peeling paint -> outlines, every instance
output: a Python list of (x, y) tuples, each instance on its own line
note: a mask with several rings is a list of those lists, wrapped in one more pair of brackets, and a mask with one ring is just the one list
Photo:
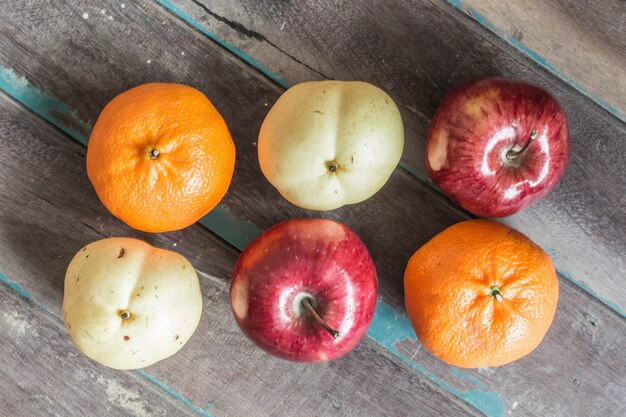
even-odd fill
[(16, 334), (19, 336), (24, 336), (28, 332), (35, 336), (37, 335), (35, 330), (26, 320), (16, 313), (8, 313), (6, 312), (2, 315), (7, 325), (11, 330), (11, 333)]
[(231, 214), (227, 207), (220, 204), (200, 220), (200, 223), (237, 248), (241, 251), (249, 243), (263, 232), (252, 223), (245, 220), (239, 219)]
[(428, 378), (442, 388), (469, 403), (488, 417), (500, 417), (504, 415), (506, 407), (502, 394), (484, 389), (485, 385), (474, 377), (459, 371), (455, 368), (449, 367), (451, 373), (457, 378), (467, 379), (482, 389), (476, 389), (465, 391), (454, 388), (446, 381), (431, 371), (407, 357), (398, 350), (397, 344), (405, 340), (418, 341), (408, 318), (405, 314), (392, 307), (383, 301), (378, 301), (374, 318), (367, 335), (376, 342), (410, 365), (420, 373)]
[(46, 306), (35, 301), (31, 294), (29, 293), (18, 284), (12, 281), (4, 274), (0, 273), (0, 282), (2, 282), (28, 300), (36, 305), (41, 309), (48, 312)]
[(151, 417), (150, 408), (146, 402), (142, 400), (141, 396), (125, 387), (116, 381), (106, 379), (98, 374), (96, 381), (100, 384), (104, 386), (108, 398), (111, 403), (116, 404), (120, 407), (138, 417)]
[[(417, 340), (406, 314), (379, 300), (372, 324), (367, 334), (374, 341), (410, 365), (420, 373), (441, 387), (472, 405), (489, 417), (499, 417), (504, 415), (506, 407), (502, 394), (484, 389), (486, 385), (473, 376), (450, 366), (450, 372), (454, 378), (463, 379), (475, 385), (477, 389), (465, 391), (454, 388), (438, 376), (399, 352), (396, 345), (403, 340)], [(77, 115), (66, 103), (35, 88), (27, 80), (8, 68), (0, 67), (0, 88), (52, 124), (86, 146), (91, 126), (82, 120)], [(200, 221), (205, 226), (237, 248), (241, 250), (261, 232), (255, 225), (232, 215), (226, 207), (218, 206)], [(625, 119), (617, 110), (598, 98), (591, 95), (575, 82), (564, 75), (546, 60), (525, 46), (518, 40), (504, 34), (483, 16), (474, 10), (468, 9), (474, 19), (479, 23), (514, 45), (521, 51), (607, 110), (618, 117)], [(289, 84), (276, 74), (265, 68), (247, 54), (221, 39), (167, 0), (156, 0), (165, 8), (241, 59), (254, 67), (283, 87), (290, 88)], [(138, 396), (113, 381), (107, 381), (98, 376), (100, 382), (106, 387), (107, 395), (128, 410), (136, 413), (141, 416), (148, 415), (144, 405), (137, 402)], [(146, 371), (140, 370), (139, 374), (165, 391), (170, 395), (203, 416), (210, 417), (208, 413), (171, 389)], [(613, 303), (599, 296), (584, 284), (563, 273), (558, 272), (623, 316), (626, 314)], [(0, 280), (33, 302), (32, 296), (18, 285), (8, 280), (6, 276), (0, 274)], [(448, 0), (449, 3), (465, 12), (464, 7), (461, 0)], [(402, 164), (403, 168), (422, 180), (422, 176), (406, 164)]]
[(197, 413), (204, 417), (212, 417), (212, 415), (203, 409), (197, 406), (192, 403), (186, 398), (180, 394), (176, 392), (152, 375), (146, 371), (142, 369), (135, 371), (140, 375), (166, 392), (177, 400)]
[(35, 87), (24, 77), (15, 73), (12, 69), (0, 66), (0, 89), (4, 91), (15, 99), (52, 124), (85, 145), (87, 144), (88, 139), (91, 129), (90, 124), (83, 121), (78, 117), (76, 112), (72, 109), (64, 102), (57, 98), (47, 94), (41, 91)]
[(460, 379), (464, 379), (469, 381), (475, 385), (481, 388), (485, 388), (485, 384), (474, 376), (466, 372), (461, 371), (456, 368), (451, 367), (450, 372), (456, 377)]

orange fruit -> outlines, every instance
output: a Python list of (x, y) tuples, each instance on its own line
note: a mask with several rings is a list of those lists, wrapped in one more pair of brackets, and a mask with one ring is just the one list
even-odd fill
[(194, 223), (216, 206), (226, 193), (233, 175), (235, 160), (235, 148), (226, 124), (211, 102), (199, 90), (179, 84), (152, 83), (138, 86), (121, 94), (108, 103), (98, 118), (89, 140), (87, 154), (87, 174), (100, 200), (111, 213), (134, 228), (149, 232), (163, 232), (181, 229)]
[(469, 220), (449, 227), (420, 248), (409, 260), (404, 279), (406, 310), (419, 339), (434, 355), (451, 365), (468, 368), (504, 365), (525, 356), (538, 346), (552, 323), (558, 301), (558, 282), (555, 270), (549, 257), (542, 249), (523, 234), (502, 224), (486, 220)]

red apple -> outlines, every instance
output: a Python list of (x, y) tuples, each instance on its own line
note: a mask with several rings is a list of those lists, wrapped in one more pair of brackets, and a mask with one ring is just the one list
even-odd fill
[(446, 195), (465, 209), (479, 216), (496, 217), (508, 216), (546, 195), (555, 187), (564, 173), (570, 158), (569, 134), (566, 116), (556, 99), (539, 87), (521, 82), (497, 78), (487, 78), (465, 84), (448, 93), (439, 107), (432, 121), (428, 132), (426, 165), (430, 177)]
[(270, 354), (292, 361), (312, 362), (333, 360), (347, 353), (355, 347), (366, 333), (374, 314), (377, 292), (377, 273), (365, 246), (356, 234), (344, 224), (329, 219), (292, 219), (274, 225), (249, 245), (240, 256), (235, 267), (230, 287), (231, 306), (237, 323), (244, 333), (256, 344)]

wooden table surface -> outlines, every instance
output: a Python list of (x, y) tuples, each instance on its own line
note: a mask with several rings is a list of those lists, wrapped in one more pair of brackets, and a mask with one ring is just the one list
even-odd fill
[[(0, 2), (0, 324), (1, 333), (0, 416), (402, 416), (626, 416), (626, 50), (625, 1), (582, 2), (571, 0), (500, 2), (484, 0), (254, 1), (173, 0), (169, 1), (94, 0), (53, 1), (19, 0)], [(425, 176), (424, 141), (428, 123), (445, 92), (464, 81), (492, 74), (538, 83), (555, 95), (569, 116), (573, 159), (560, 185), (547, 197), (519, 213), (501, 220), (526, 234), (549, 252), (559, 273), (560, 297), (555, 320), (542, 344), (525, 358), (504, 367), (469, 370), (448, 366), (422, 348), (405, 316), (402, 288), (403, 272), (410, 254), (444, 228), (471, 216), (447, 200)], [(100, 203), (85, 173), (85, 151), (90, 129), (105, 104), (122, 91), (150, 81), (178, 82), (197, 87), (214, 102), (227, 121), (237, 147), (236, 171), (229, 192), (220, 205), (197, 224), (175, 233), (149, 234), (133, 230), (109, 214)], [(229, 308), (228, 284), (238, 252), (261, 231), (285, 218), (316, 216), (339, 219), (355, 229), (369, 248), (379, 272), (380, 288), (376, 315), (366, 338), (347, 356), (331, 363), (301, 364), (279, 360), (259, 350), (238, 330)], [(399, 105), (406, 127), (406, 143), (402, 161), (384, 188), (367, 202), (324, 213), (301, 210), (284, 201), (260, 173), (256, 153), (257, 132), (267, 111), (285, 89), (300, 81), (326, 78), (369, 81), (388, 91)], [(60, 317), (65, 269), (76, 251), (89, 242), (108, 236), (132, 236), (184, 254), (198, 270), (204, 298), (204, 313), (197, 332), (179, 353), (143, 371), (117, 371), (105, 368), (81, 355), (69, 339)]]

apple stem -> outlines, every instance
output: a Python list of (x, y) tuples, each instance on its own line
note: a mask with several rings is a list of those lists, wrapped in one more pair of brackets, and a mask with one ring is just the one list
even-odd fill
[(495, 285), (490, 288), (490, 296), (494, 297), (498, 303), (503, 301), (503, 297), (502, 297), (500, 288), (497, 286)]
[(530, 146), (533, 143), (537, 136), (537, 132), (534, 128), (531, 132), (530, 137), (526, 144), (523, 147), (523, 148), (518, 151), (511, 149), (506, 153), (506, 158), (509, 160), (513, 160), (525, 153), (525, 152)]
[(321, 318), (318, 314), (313, 307), (309, 298), (304, 298), (301, 302), (302, 305), (323, 329), (324, 329), (336, 339), (338, 338), (339, 332), (333, 329), (323, 320)]

